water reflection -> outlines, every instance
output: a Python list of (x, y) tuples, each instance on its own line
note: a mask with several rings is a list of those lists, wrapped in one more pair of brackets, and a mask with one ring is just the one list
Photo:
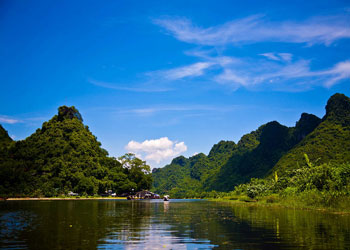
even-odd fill
[(206, 249), (210, 248), (221, 249), (350, 249), (350, 216), (344, 216), (317, 212), (271, 208), (262, 208), (233, 205), (228, 203), (188, 200), (173, 200), (169, 202), (157, 201), (125, 201), (105, 200), (101, 201), (74, 200), (70, 201), (54, 201), (50, 202), (30, 201), (9, 201), (0, 203), (0, 248), (59, 249)]

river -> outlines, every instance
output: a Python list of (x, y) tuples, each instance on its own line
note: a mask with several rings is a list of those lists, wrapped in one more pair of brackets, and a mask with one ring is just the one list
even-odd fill
[(173, 200), (166, 202), (159, 200), (134, 201), (118, 200), (69, 200), (59, 201), (12, 201), (0, 202), (0, 249), (7, 249), (150, 249), (301, 249), (350, 249), (350, 216), (333, 214), (322, 212), (276, 208), (254, 207), (223, 202), (217, 202), (201, 200)]

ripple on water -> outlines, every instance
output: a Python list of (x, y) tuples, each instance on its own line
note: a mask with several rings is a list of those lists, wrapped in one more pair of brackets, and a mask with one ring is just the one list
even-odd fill
[(34, 213), (26, 211), (14, 211), (10, 212), (1, 213), (0, 220), (0, 233), (1, 245), (7, 249), (26, 249), (27, 247), (25, 242), (21, 236), (25, 231), (35, 230), (36, 225), (33, 223), (37, 216)]

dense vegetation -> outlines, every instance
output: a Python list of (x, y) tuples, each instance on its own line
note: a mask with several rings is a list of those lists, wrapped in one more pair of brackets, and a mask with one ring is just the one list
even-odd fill
[[(306, 192), (327, 193), (329, 189), (330, 195), (337, 190), (344, 193), (347, 189), (345, 183), (349, 183), (347, 168), (349, 168), (350, 156), (350, 99), (342, 94), (335, 94), (328, 101), (326, 108), (326, 114), (322, 120), (313, 115), (304, 113), (294, 127), (287, 128), (275, 121), (261, 126), (255, 131), (243, 136), (237, 144), (233, 142), (224, 142), (232, 146), (217, 155), (216, 149), (222, 142), (214, 146), (208, 156), (201, 154), (198, 158), (191, 157), (187, 159), (181, 156), (175, 159), (168, 165), (161, 169), (153, 170), (154, 182), (153, 190), (162, 193), (168, 193), (176, 197), (210, 197), (238, 195), (242, 194), (249, 198), (273, 194), (285, 194), (293, 190), (297, 193)], [(323, 171), (327, 172), (323, 180), (329, 186), (318, 186), (317, 192), (311, 185), (306, 190), (298, 186), (306, 183), (311, 180), (301, 178), (305, 175), (317, 179)], [(313, 163), (314, 168), (305, 168), (305, 155), (307, 156), (308, 164)], [(181, 165), (177, 159), (181, 159)], [(278, 183), (274, 180), (278, 177)], [(333, 183), (336, 179), (339, 183)], [(343, 187), (339, 188), (342, 182)]]
[(305, 164), (296, 169), (284, 172), (283, 176), (279, 177), (276, 171), (273, 178), (257, 179), (253, 178), (249, 183), (236, 186), (234, 190), (228, 193), (217, 194), (216, 197), (223, 197), (230, 200), (253, 201), (263, 201), (267, 203), (279, 203), (286, 205), (305, 207), (330, 208), (340, 211), (349, 211), (350, 205), (350, 164), (328, 163), (317, 165), (310, 162), (307, 155), (305, 153)]
[(154, 178), (153, 191), (162, 194), (167, 193), (174, 197), (179, 197), (196, 196), (198, 192), (202, 192), (207, 190), (203, 185), (204, 181), (209, 181), (211, 177), (217, 175), (219, 168), (216, 166), (220, 166), (226, 163), (231, 155), (232, 151), (236, 149), (237, 145), (233, 142), (229, 141), (220, 141), (218, 144), (214, 145), (207, 157), (202, 153), (193, 156), (188, 159), (182, 156), (176, 158), (168, 165), (161, 169), (153, 169), (152, 173)]
[(271, 200), (288, 197), (324, 205), (335, 204), (345, 197), (349, 197), (350, 165), (350, 99), (343, 94), (335, 94), (327, 101), (326, 114), (322, 119), (310, 114), (303, 113), (294, 127), (286, 127), (275, 121), (262, 125), (256, 130), (243, 136), (237, 144), (231, 141), (221, 141), (213, 146), (208, 155), (201, 153), (188, 158), (181, 156), (173, 159), (171, 163), (163, 168), (153, 170), (151, 175), (149, 166), (132, 154), (127, 154), (117, 159), (108, 156), (107, 150), (102, 149), (97, 139), (83, 123), (80, 113), (73, 107), (60, 106), (58, 114), (25, 140), (14, 142), (0, 124), (0, 196), (52, 196), (63, 195), (71, 191), (87, 195), (99, 194), (111, 189), (120, 194), (134, 190), (149, 189), (153, 183), (152, 191), (162, 194), (169, 194), (173, 197), (183, 198), (188, 197), (227, 197), (234, 199), (246, 199), (254, 200), (267, 198)]
[(1, 156), (0, 169), (0, 196), (54, 196), (67, 194), (70, 190), (85, 195), (91, 195), (103, 193), (107, 190), (113, 190), (119, 194), (133, 190), (150, 189), (152, 181), (149, 165), (129, 153), (118, 160), (112, 157), (108, 157), (108, 152), (101, 148), (101, 144), (83, 123), (80, 113), (73, 107), (61, 106), (59, 112), (50, 121), (46, 122), (33, 134), (24, 140), (13, 142), (1, 125), (0, 127), (0, 152)]

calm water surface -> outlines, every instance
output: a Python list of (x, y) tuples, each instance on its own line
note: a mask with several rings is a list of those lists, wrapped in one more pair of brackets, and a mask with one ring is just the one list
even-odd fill
[(104, 200), (74, 200), (70, 201), (12, 201), (0, 202), (0, 248), (5, 249), (153, 249), (324, 249), (350, 249), (350, 216), (344, 216), (312, 211), (290, 210), (275, 208), (260, 208), (199, 200), (172, 200), (166, 203), (160, 200), (144, 201)]

